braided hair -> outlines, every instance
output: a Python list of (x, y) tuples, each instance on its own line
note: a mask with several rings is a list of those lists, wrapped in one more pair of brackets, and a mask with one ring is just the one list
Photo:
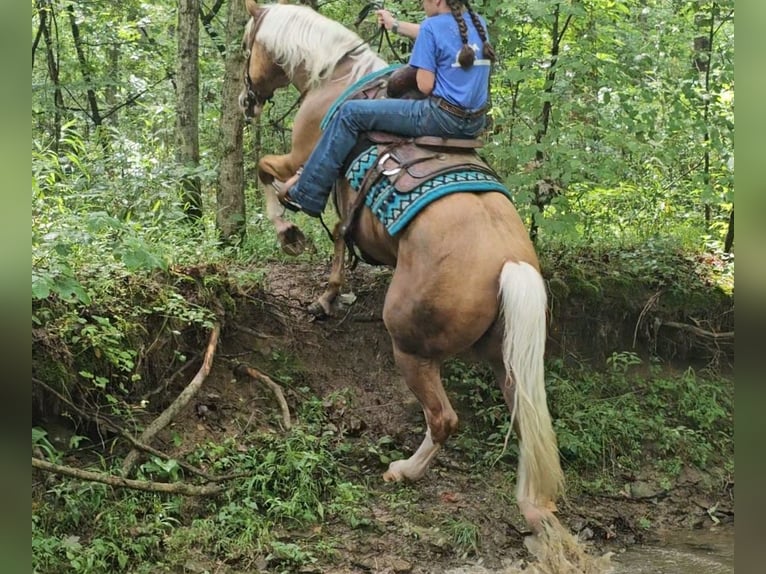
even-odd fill
[(486, 31), (478, 16), (471, 7), (468, 0), (446, 0), (447, 6), (450, 8), (458, 26), (463, 45), (458, 57), (458, 62), (462, 68), (469, 68), (474, 64), (475, 58), (475, 52), (468, 44), (468, 30), (463, 16), (462, 9), (464, 7), (470, 16), (475, 27), (483, 43), (482, 49), (484, 58), (494, 62), (496, 58), (494, 50), (487, 37)]

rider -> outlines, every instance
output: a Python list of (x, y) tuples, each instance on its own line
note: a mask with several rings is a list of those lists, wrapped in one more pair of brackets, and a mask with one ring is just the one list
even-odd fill
[(378, 19), (386, 28), (416, 38), (409, 64), (415, 68), (418, 90), (429, 97), (419, 100), (389, 99), (367, 100), (351, 100), (343, 103), (327, 126), (303, 169), (287, 181), (278, 196), (281, 203), (292, 210), (302, 210), (312, 216), (320, 216), (325, 206), (333, 183), (338, 179), (342, 164), (355, 145), (359, 134), (375, 129), (409, 137), (428, 136), (474, 138), (484, 129), (488, 98), (490, 66), (496, 57), (489, 41), (485, 20), (471, 9), (468, 0), (422, 0), (426, 17), (420, 25), (396, 21), (387, 10), (378, 11)]

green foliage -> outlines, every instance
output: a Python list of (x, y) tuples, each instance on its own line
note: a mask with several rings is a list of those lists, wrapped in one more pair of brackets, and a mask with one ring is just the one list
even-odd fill
[[(733, 386), (730, 380), (711, 374), (699, 374), (690, 369), (682, 373), (665, 372), (655, 365), (645, 370), (642, 360), (632, 351), (612, 354), (603, 373), (580, 365), (565, 365), (560, 359), (550, 362), (547, 377), (547, 390), (562, 459), (567, 473), (597, 481), (601, 489), (625, 472), (654, 467), (671, 478), (676, 477), (685, 463), (704, 469), (733, 457), (733, 425), (732, 416)], [(502, 460), (513, 469), (516, 463), (515, 436), (511, 437), (509, 448), (504, 453), (503, 446), (510, 417), (491, 373), (454, 360), (444, 374), (447, 385), (454, 389), (463, 429), (452, 442), (478, 469)]]
[(689, 370), (680, 374), (664, 373), (658, 367), (635, 370), (636, 356), (631, 353), (617, 353), (610, 358), (611, 369), (604, 373), (594, 373), (586, 369), (567, 367), (555, 362), (549, 374), (551, 401), (560, 450), (567, 465), (574, 470), (589, 473), (601, 471), (610, 477), (623, 470), (638, 470), (647, 463), (674, 475), (687, 463), (703, 468), (730, 458), (733, 452), (732, 382), (713, 375), (701, 375)]
[(453, 545), (462, 556), (466, 556), (478, 553), (479, 547), (479, 538), (480, 532), (478, 526), (469, 521), (453, 518), (448, 518), (441, 524), (441, 528), (450, 538)]
[(41, 573), (50, 572), (125, 572), (142, 563), (161, 563), (163, 552), (161, 546), (166, 535), (179, 524), (179, 499), (163, 500), (161, 496), (127, 491), (113, 493), (106, 485), (63, 481), (49, 488), (44, 500), (33, 508), (32, 525), (33, 571)]
[(59, 451), (51, 442), (48, 438), (48, 434), (47, 431), (38, 427), (32, 427), (32, 446), (40, 450), (50, 462), (56, 463), (60, 463), (62, 454)]
[[(211, 561), (221, 560), (246, 566), (262, 558), (277, 572), (312, 563), (334, 552), (326, 540), (295, 542), (295, 533), (330, 520), (341, 520), (358, 526), (366, 494), (361, 488), (339, 475), (334, 437), (320, 432), (325, 422), (320, 400), (311, 397), (302, 411), (306, 416), (303, 423), (285, 435), (262, 431), (216, 443), (201, 445), (186, 457), (189, 462), (207, 468), (212, 474), (243, 473), (218, 500), (203, 501), (192, 510), (184, 510), (183, 499), (125, 491), (111, 492), (105, 485), (83, 484), (65, 480), (50, 488), (33, 511), (33, 541), (34, 567), (37, 572), (108, 572), (164, 571), (187, 563), (190, 556), (200, 555)], [(152, 458), (141, 466), (140, 475), (156, 480), (175, 480), (181, 475), (178, 461)], [(32, 433), (37, 445), (45, 445), (44, 432)]]

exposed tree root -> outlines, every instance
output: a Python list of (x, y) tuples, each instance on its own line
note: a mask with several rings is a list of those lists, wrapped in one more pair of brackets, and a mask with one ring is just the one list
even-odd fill
[(266, 384), (273, 392), (280, 406), (282, 413), (283, 424), (286, 430), (289, 430), (292, 426), (290, 412), (281, 387), (265, 374), (251, 367), (244, 364), (237, 364), (234, 369), (234, 373), (238, 376), (247, 375)]
[[(174, 418), (189, 402), (197, 392), (208, 375), (211, 369), (214, 356), (220, 334), (220, 324), (215, 324), (211, 332), (207, 348), (202, 365), (193, 379), (179, 395), (142, 433), (138, 440), (143, 443), (148, 444), (156, 434), (170, 423)], [(139, 450), (133, 449), (126, 457), (122, 466), (122, 476), (128, 476), (138, 460)]]
[(719, 340), (734, 339), (734, 331), (724, 332), (714, 332), (706, 330), (694, 325), (669, 321), (664, 321), (661, 325), (688, 331), (693, 333), (701, 337)]

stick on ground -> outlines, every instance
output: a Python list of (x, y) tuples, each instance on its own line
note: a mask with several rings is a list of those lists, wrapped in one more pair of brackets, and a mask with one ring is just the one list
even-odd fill
[(32, 467), (48, 472), (79, 479), (106, 484), (116, 487), (122, 487), (151, 492), (178, 494), (194, 496), (206, 496), (216, 494), (225, 489), (223, 485), (213, 485), (197, 486), (184, 483), (163, 483), (140, 480), (134, 480), (103, 473), (83, 470), (72, 467), (55, 464), (32, 456)]
[(235, 375), (239, 376), (246, 374), (252, 378), (263, 382), (272, 390), (280, 406), (282, 413), (283, 425), (287, 431), (292, 428), (290, 412), (281, 387), (268, 376), (256, 369), (243, 364), (238, 364), (234, 370)]

